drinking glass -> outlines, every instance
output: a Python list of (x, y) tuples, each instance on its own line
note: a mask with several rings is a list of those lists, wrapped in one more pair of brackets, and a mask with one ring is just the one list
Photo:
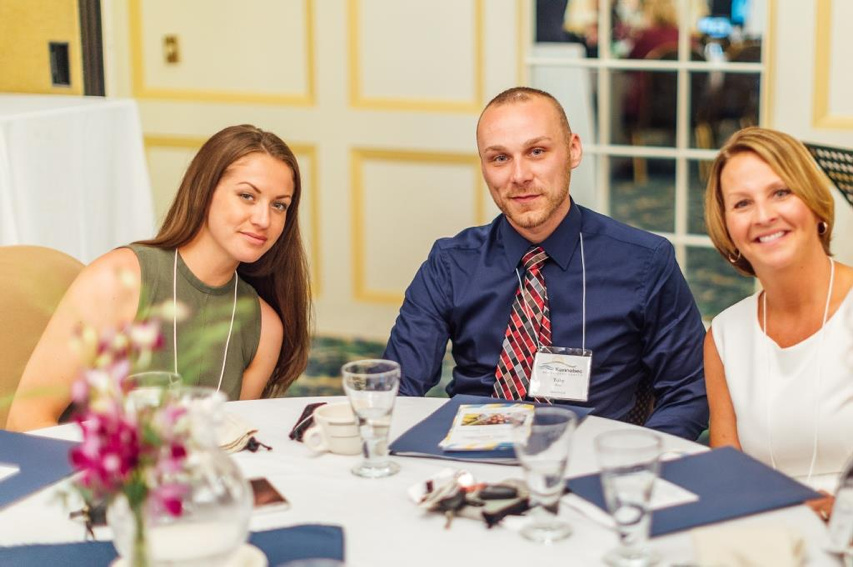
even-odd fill
[(564, 491), (565, 483), (564, 478), (571, 448), (572, 435), (577, 423), (577, 415), (567, 408), (553, 407), (536, 407), (533, 413), (520, 420), (512, 421), (513, 442), (516, 454), (524, 470), (530, 496), (532, 520), (521, 531), (523, 536), (535, 542), (549, 543), (566, 538), (572, 533), (571, 526), (557, 517), (559, 501)]
[(128, 411), (138, 411), (144, 408), (152, 408), (157, 407), (162, 403), (164, 394), (181, 385), (182, 379), (180, 375), (169, 371), (147, 371), (130, 374), (127, 379), (127, 390), (126, 403)]
[(359, 425), (359, 431), (362, 438), (364, 460), (352, 469), (353, 474), (364, 477), (377, 478), (395, 475), (399, 470), (399, 465), (388, 459), (388, 437), (391, 417), (400, 382), (400, 365), (394, 361), (371, 359), (351, 362), (342, 366), (343, 385)]
[(596, 456), (601, 470), (602, 487), (607, 507), (616, 524), (620, 539), (620, 546), (606, 554), (604, 560), (608, 565), (640, 567), (657, 564), (661, 558), (646, 547), (651, 523), (650, 503), (654, 484), (659, 472), (659, 458), (662, 448), (661, 437), (649, 431), (639, 430), (617, 430), (598, 435), (594, 440)]

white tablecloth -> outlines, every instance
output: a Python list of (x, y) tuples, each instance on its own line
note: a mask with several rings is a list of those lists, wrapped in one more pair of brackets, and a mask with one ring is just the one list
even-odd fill
[[(490, 567), (537, 565), (600, 565), (603, 554), (618, 543), (616, 534), (570, 509), (562, 512), (575, 529), (571, 538), (550, 546), (533, 544), (505, 527), (488, 530), (482, 522), (461, 518), (454, 521), (450, 529), (444, 529), (444, 516), (422, 512), (408, 499), (407, 488), (446, 467), (464, 467), (484, 482), (522, 477), (520, 468), (512, 466), (460, 463), (433, 459), (393, 457), (402, 466), (399, 474), (386, 479), (364, 479), (353, 476), (349, 470), (361, 456), (314, 455), (307, 447), (288, 439), (288, 433), (306, 404), (319, 399), (289, 398), (258, 401), (230, 402), (227, 408), (261, 429), (257, 438), (274, 447), (272, 451), (242, 452), (234, 456), (247, 477), (265, 476), (293, 503), (288, 511), (261, 513), (252, 517), (251, 529), (259, 530), (304, 523), (338, 524), (344, 526), (347, 567), (409, 567), (486, 565)], [(0, 545), (41, 542), (80, 541), (83, 531), (82, 524), (67, 520), (67, 512), (55, 498), (56, 488), (49, 488), (0, 512)], [(819, 550), (826, 542), (825, 526), (804, 505), (729, 522), (733, 526), (792, 526), (808, 540), (809, 565), (838, 565), (837, 561)], [(596, 471), (592, 439), (602, 431), (635, 426), (589, 416), (576, 431), (569, 473), (570, 477)], [(444, 399), (398, 398), (390, 431), (393, 439), (442, 404)], [(696, 565), (689, 532), (652, 539), (651, 546), (665, 558), (665, 565)], [(664, 450), (695, 452), (706, 450), (701, 446), (666, 434)], [(44, 435), (72, 439), (79, 437), (76, 425), (66, 425), (40, 431)], [(98, 539), (110, 537), (108, 528), (98, 529)], [(326, 398), (321, 401), (341, 401), (345, 398)]]
[(46, 246), (60, 250), (86, 263), (117, 246), (154, 235), (154, 223), (152, 196), (145, 160), (142, 134), (135, 101), (94, 97), (0, 94), (0, 245), (25, 244)]

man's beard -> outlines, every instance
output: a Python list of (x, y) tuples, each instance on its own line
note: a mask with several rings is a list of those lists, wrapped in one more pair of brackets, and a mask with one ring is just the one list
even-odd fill
[(513, 211), (509, 205), (512, 197), (508, 197), (502, 202), (503, 206), (499, 208), (510, 221), (515, 225), (525, 229), (529, 229), (537, 227), (549, 220), (557, 209), (568, 199), (568, 179), (564, 190), (557, 195), (553, 195), (536, 188), (535, 192), (547, 200), (543, 206), (533, 210)]

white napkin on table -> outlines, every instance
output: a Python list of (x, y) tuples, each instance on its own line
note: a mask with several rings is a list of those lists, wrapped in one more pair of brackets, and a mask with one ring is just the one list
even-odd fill
[(691, 530), (698, 564), (703, 565), (724, 565), (728, 567), (757, 567), (762, 566), (785, 567), (798, 567), (805, 562), (805, 543), (801, 534), (783, 525), (743, 527), (713, 526)]
[(230, 413), (226, 413), (222, 423), (218, 431), (218, 445), (224, 450), (229, 453), (237, 452), (245, 448), (252, 436), (259, 431), (240, 416)]

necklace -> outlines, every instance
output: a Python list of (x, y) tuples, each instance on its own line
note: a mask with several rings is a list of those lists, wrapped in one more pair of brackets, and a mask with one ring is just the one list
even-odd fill
[[(235, 281), (234, 285), (232, 310), (229, 328), (224, 350), (221, 370), (218, 384), (217, 391), (221, 389), (227, 358), (228, 349), (232, 332), (236, 309), (237, 295), (237, 288), (239, 277), (235, 269), (234, 275)], [(173, 343), (174, 365), (174, 373), (178, 375), (178, 359), (177, 336), (177, 309), (175, 309), (175, 313), (173, 317)], [(177, 306), (177, 271), (178, 251), (176, 247), (174, 255), (173, 276), (173, 304)]]
[[(825, 327), (828, 316), (833, 287), (835, 267), (833, 258), (829, 258), (830, 264), (830, 278), (820, 333), (817, 346), (817, 383), (815, 389), (813, 412), (813, 449), (806, 484), (810, 481), (813, 475), (818, 452), (818, 432), (819, 418), (818, 403), (821, 383), (822, 365), (821, 353), (825, 334)], [(767, 310), (766, 291), (764, 291), (762, 298), (763, 319), (762, 324), (762, 332), (765, 338), (765, 359), (766, 373), (769, 379), (770, 373), (770, 357), (771, 339), (767, 332)], [(773, 446), (772, 432), (770, 411), (771, 401), (774, 396), (767, 395), (766, 416), (768, 439), (768, 447), (773, 468), (777, 468)]]

